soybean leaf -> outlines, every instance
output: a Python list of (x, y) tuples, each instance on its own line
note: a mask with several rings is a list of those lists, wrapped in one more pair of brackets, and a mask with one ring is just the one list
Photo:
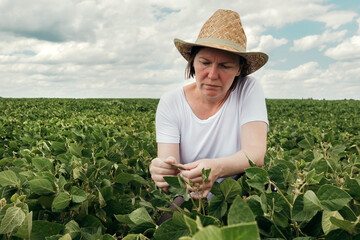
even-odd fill
[(76, 144), (74, 143), (70, 143), (69, 146), (69, 152), (75, 156), (81, 158), (82, 156), (82, 148)]
[(338, 213), (340, 212), (334, 211), (323, 211), (322, 222), (322, 228), (324, 233), (327, 234), (333, 230), (338, 229), (339, 227), (331, 222), (330, 219), (332, 217), (334, 217), (343, 220), (343, 217)]
[(30, 239), (31, 235), (32, 228), (32, 224), (33, 212), (31, 212), (27, 214), (22, 224), (19, 228), (14, 236), (24, 239)]
[(341, 209), (342, 208), (352, 199), (350, 195), (346, 192), (334, 186), (330, 185), (324, 185), (319, 188), (319, 189), (317, 194), (321, 204), (324, 209), (330, 211), (336, 211)]
[(70, 193), (71, 193), (72, 201), (75, 203), (80, 203), (86, 200), (87, 198), (87, 196), (86, 192), (82, 190), (75, 186), (72, 186)]
[(257, 226), (257, 224), (254, 220), (254, 222), (235, 224), (237, 225), (224, 226), (226, 227), (221, 228), (221, 231), (222, 239), (237, 239), (256, 240), (260, 240), (259, 230)]
[(3, 234), (10, 233), (17, 227), (21, 225), (24, 220), (26, 216), (22, 209), (18, 207), (14, 206), (15, 207), (9, 207), (6, 211), (5, 215), (2, 220), (1, 222), (0, 229), (0, 234)]
[(129, 214), (121, 215), (115, 215), (115, 218), (120, 222), (129, 224), (134, 226), (139, 225), (146, 222), (154, 224), (153, 220), (152, 219), (149, 214), (144, 207), (142, 207), (135, 210)]
[(69, 204), (71, 200), (71, 199), (68, 193), (62, 192), (60, 192), (55, 198), (52, 203), (52, 208), (60, 210), (65, 209)]
[(228, 215), (228, 225), (232, 225), (240, 223), (244, 223), (253, 222), (255, 221), (255, 217), (249, 206), (248, 206), (240, 196), (237, 196), (230, 207)]
[(51, 182), (47, 179), (34, 179), (29, 181), (30, 186), (32, 191), (37, 194), (40, 195), (47, 195), (52, 194), (56, 192), (54, 183)]
[(78, 237), (81, 233), (81, 229), (79, 225), (76, 221), (72, 220), (68, 222), (65, 226), (65, 233), (70, 235), (72, 239), (74, 239)]
[(187, 236), (191, 234), (186, 224), (184, 217), (181, 213), (177, 212), (174, 212), (173, 217), (170, 219), (161, 224), (156, 230), (154, 234), (154, 238), (158, 240), (167, 240), (171, 237), (173, 239), (178, 239), (183, 236)]
[(50, 222), (43, 220), (35, 220), (34, 222), (33, 220), (33, 225), (31, 235), (31, 239), (33, 240), (37, 240), (44, 239), (47, 237), (48, 237), (59, 234), (60, 232), (64, 230), (64, 225), (52, 222)]
[(225, 201), (231, 200), (231, 199), (237, 195), (240, 195), (242, 190), (240, 185), (238, 182), (231, 178), (226, 178), (225, 180), (220, 183), (220, 189), (224, 197)]
[(309, 190), (305, 192), (304, 197), (304, 210), (307, 211), (318, 211), (322, 209), (321, 203), (320, 202), (316, 195), (312, 190)]
[(0, 172), (0, 185), (4, 187), (7, 186), (11, 186), (15, 187), (18, 183), (18, 179), (16, 175), (13, 171), (9, 170), (5, 170), (5, 171)]
[(248, 185), (263, 192), (265, 191), (265, 184), (269, 181), (269, 177), (267, 171), (261, 168), (255, 167), (251, 167), (253, 168), (247, 168), (245, 171), (247, 177), (251, 179), (247, 180)]
[(226, 214), (227, 208), (227, 203), (224, 199), (223, 197), (215, 196), (213, 196), (210, 201), (210, 204), (208, 208), (208, 214), (217, 218), (220, 219)]
[(336, 218), (337, 217), (330, 217), (330, 222), (335, 225), (341, 229), (345, 230), (346, 231), (352, 235), (356, 235), (360, 233), (360, 224), (356, 222), (353, 222)]
[(202, 178), (205, 183), (209, 182), (208, 181), (208, 179), (211, 171), (210, 167), (209, 169), (204, 169), (203, 167), (202, 172)]
[(298, 221), (301, 222), (305, 221), (309, 221), (317, 214), (317, 210), (305, 210), (304, 203), (305, 199), (304, 195), (298, 195), (294, 203), (292, 211), (292, 220)]
[(52, 163), (49, 159), (41, 157), (37, 158), (33, 158), (32, 160), (32, 164), (36, 167), (35, 168), (40, 171), (47, 170), (52, 170), (52, 172), (54, 168)]
[(193, 238), (193, 240), (210, 240), (208, 239), (215, 240), (219, 240), (226, 239), (228, 238), (223, 238), (222, 234), (221, 229), (215, 226), (208, 226), (201, 230), (202, 231), (197, 232)]
[(191, 235), (193, 236), (197, 231), (197, 224), (195, 220), (189, 217), (185, 216), (184, 215), (184, 219), (187, 226)]
[(115, 182), (116, 182), (120, 183), (125, 184), (131, 181), (139, 182), (139, 183), (147, 185), (148, 183), (145, 179), (140, 176), (136, 174), (124, 173), (119, 173), (115, 178)]

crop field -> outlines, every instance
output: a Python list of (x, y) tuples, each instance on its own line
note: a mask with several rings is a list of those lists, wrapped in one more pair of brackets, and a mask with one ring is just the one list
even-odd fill
[(220, 184), (215, 184), (212, 190), (214, 197), (209, 201), (188, 199), (168, 221), (158, 225), (162, 213), (169, 211), (168, 206), (176, 194), (188, 195), (182, 177), (169, 177), (170, 193), (161, 192), (151, 180), (148, 168), (151, 160), (156, 157), (155, 116), (158, 99), (14, 99), (0, 98), (0, 239), (46, 239), (50, 240), (93, 239), (124, 239), (128, 240), (143, 239), (193, 239), (197, 240), (226, 239), (293, 239), (300, 240), (323, 239), (329, 240), (360, 239), (360, 101), (350, 100), (329, 101), (323, 100), (286, 100), (266, 99), (270, 124), (267, 143), (268, 149), (263, 169), (252, 165), (238, 180), (227, 179)]

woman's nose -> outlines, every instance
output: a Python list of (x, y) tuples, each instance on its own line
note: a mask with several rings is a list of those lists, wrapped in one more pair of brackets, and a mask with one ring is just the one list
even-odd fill
[(211, 79), (217, 79), (218, 77), (218, 70), (216, 65), (214, 63), (212, 66), (211, 64), (211, 68), (210, 66), (208, 77)]

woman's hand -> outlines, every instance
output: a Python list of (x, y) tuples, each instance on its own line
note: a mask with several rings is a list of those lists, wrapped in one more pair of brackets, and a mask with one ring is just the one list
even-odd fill
[[(220, 172), (221, 170), (216, 159), (203, 159), (187, 164), (180, 165), (186, 169), (181, 171), (182, 176), (187, 185), (188, 190), (192, 192), (191, 197), (197, 199), (202, 198), (206, 198), (210, 191), (214, 183), (220, 176)], [(208, 178), (208, 182), (204, 182), (202, 176), (202, 169), (212, 169)], [(197, 190), (200, 194), (194, 194)], [(198, 188), (196, 187), (197, 183), (199, 186)], [(189, 183), (191, 179), (192, 184)]]
[(150, 170), (151, 176), (155, 183), (158, 187), (165, 191), (168, 191), (169, 185), (164, 179), (163, 177), (166, 176), (174, 176), (178, 175), (179, 171), (177, 168), (169, 164), (169, 163), (174, 164), (176, 163), (176, 159), (171, 156), (165, 159), (157, 158), (156, 158), (152, 160), (149, 170)]

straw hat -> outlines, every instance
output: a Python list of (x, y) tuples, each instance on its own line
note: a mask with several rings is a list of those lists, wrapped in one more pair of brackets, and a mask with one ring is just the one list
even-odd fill
[(240, 20), (238, 13), (230, 10), (224, 10), (220, 9), (215, 12), (206, 22), (203, 26), (195, 43), (186, 42), (179, 39), (174, 39), (175, 46), (184, 58), (189, 61), (191, 50), (194, 46), (210, 47), (234, 53), (245, 58), (248, 66), (243, 75), (244, 76), (251, 74), (263, 66), (268, 61), (268, 55), (261, 52), (246, 52), (247, 39)]

